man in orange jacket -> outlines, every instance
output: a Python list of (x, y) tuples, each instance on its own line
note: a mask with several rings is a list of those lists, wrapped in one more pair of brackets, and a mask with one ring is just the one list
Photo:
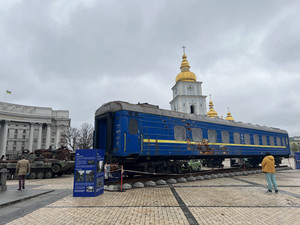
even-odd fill
[(268, 189), (267, 193), (272, 193), (272, 184), (275, 190), (275, 193), (278, 193), (278, 190), (275, 175), (275, 161), (273, 156), (268, 152), (267, 151), (266, 155), (263, 160), (261, 164), (262, 168), (262, 173), (263, 171), (266, 175), (266, 180), (268, 184)]

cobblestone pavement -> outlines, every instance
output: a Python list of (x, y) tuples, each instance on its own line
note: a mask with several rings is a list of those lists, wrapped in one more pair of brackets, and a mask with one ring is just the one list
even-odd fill
[[(106, 192), (98, 197), (90, 198), (72, 197), (71, 191), (73, 183), (73, 177), (63, 177), (58, 179), (40, 180), (28, 180), (27, 185), (32, 185), (36, 188), (63, 190), (68, 190), (69, 195), (53, 201), (6, 224), (156, 224), (253, 224), (299, 224), (300, 218), (300, 170), (293, 170), (277, 171), (276, 176), (279, 189), (279, 193), (265, 194), (267, 188), (264, 173), (249, 175), (198, 181), (161, 186), (153, 188), (144, 188), (134, 189), (124, 192)], [(7, 185), (15, 185), (13, 181), (9, 181)]]

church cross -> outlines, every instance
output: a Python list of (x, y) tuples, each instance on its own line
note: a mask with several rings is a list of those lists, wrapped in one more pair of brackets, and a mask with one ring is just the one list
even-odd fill
[(183, 44), (182, 49), (183, 47), (183, 52), (185, 55), (185, 48), (186, 48)]

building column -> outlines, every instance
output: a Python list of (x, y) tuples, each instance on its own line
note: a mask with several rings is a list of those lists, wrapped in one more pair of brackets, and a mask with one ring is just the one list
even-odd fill
[(46, 143), (45, 148), (49, 148), (50, 146), (51, 132), (51, 124), (47, 124), (47, 128), (46, 139)]
[(0, 142), (0, 156), (4, 155), (6, 154), (7, 142), (8, 126), (8, 122), (4, 120), (3, 120), (1, 124), (1, 130), (0, 135), (1, 133)]
[(42, 124), (37, 124), (39, 125), (38, 132), (37, 147), (37, 149), (41, 149), (42, 137)]
[(28, 150), (31, 152), (34, 150), (32, 149), (33, 147), (33, 143), (34, 129), (34, 123), (30, 123), (29, 139), (29, 143)]
[(60, 147), (59, 145), (60, 139), (60, 126), (57, 126), (56, 135), (56, 146), (55, 147), (56, 149)]

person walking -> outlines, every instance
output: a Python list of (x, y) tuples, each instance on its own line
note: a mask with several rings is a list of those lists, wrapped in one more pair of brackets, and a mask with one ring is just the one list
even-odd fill
[(22, 156), (22, 159), (18, 161), (16, 168), (16, 172), (19, 178), (19, 186), (18, 190), (21, 190), (21, 188), (25, 189), (25, 178), (28, 173), (30, 173), (30, 165), (29, 161), (25, 159), (25, 156)]
[(266, 175), (266, 180), (268, 185), (268, 189), (266, 193), (272, 193), (272, 186), (274, 187), (275, 191), (275, 193), (278, 193), (277, 182), (276, 183), (275, 172), (275, 161), (273, 156), (268, 152), (267, 151), (266, 155), (263, 160), (261, 164), (262, 168), (262, 173), (263, 171)]

